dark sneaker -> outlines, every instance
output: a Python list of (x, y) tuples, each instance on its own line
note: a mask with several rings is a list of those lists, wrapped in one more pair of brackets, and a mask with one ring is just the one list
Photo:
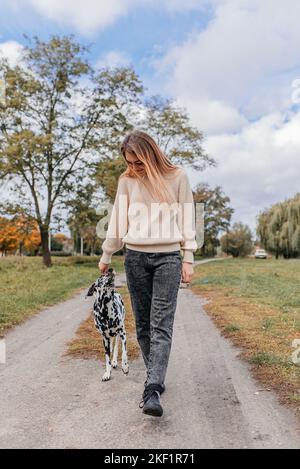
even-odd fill
[(160, 394), (159, 390), (161, 390), (161, 385), (148, 385), (145, 389), (143, 394), (143, 398), (140, 404), (140, 407), (143, 408), (143, 413), (154, 416), (162, 416), (163, 412), (163, 409), (160, 402)]
[[(159, 393), (160, 391), (160, 395), (162, 395), (165, 391), (166, 388), (164, 382), (161, 386)], [(146, 387), (146, 380), (144, 383), (145, 389)]]

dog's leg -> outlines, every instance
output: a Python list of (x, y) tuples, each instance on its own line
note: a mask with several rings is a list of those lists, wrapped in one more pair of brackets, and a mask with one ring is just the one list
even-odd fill
[(116, 335), (115, 340), (113, 355), (112, 366), (113, 368), (117, 368), (118, 354), (118, 343), (119, 339), (118, 335)]
[(107, 381), (110, 379), (111, 373), (111, 369), (110, 350), (110, 344), (111, 340), (108, 338), (104, 337), (103, 339), (104, 349), (105, 347), (106, 366), (106, 371), (103, 376), (102, 379), (102, 381)]
[(126, 333), (123, 329), (123, 331), (120, 335), (122, 342), (122, 369), (125, 374), (128, 374), (129, 370), (128, 362), (127, 359), (126, 340)]

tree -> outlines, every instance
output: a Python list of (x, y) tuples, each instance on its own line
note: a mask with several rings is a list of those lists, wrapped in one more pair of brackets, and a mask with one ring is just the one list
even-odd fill
[[(202, 146), (203, 140), (203, 135), (199, 130), (191, 125), (189, 116), (185, 110), (176, 106), (171, 100), (167, 100), (157, 96), (148, 99), (140, 106), (139, 110), (132, 114), (129, 119), (130, 129), (136, 128), (148, 132), (156, 141), (162, 150), (173, 163), (184, 166), (188, 166), (196, 170), (201, 171), (208, 167), (216, 164), (213, 158), (209, 157), (204, 151)], [(127, 168), (123, 157), (120, 157), (117, 144), (110, 156), (97, 166), (95, 173), (95, 180), (102, 185), (105, 194), (110, 200), (114, 199), (117, 185), (117, 181), (121, 173)]]
[(287, 258), (298, 257), (300, 254), (300, 194), (296, 194), (294, 197), (283, 202), (275, 204), (268, 209), (261, 212), (258, 217), (257, 232), (260, 242), (264, 248), (270, 252), (274, 253), (277, 259), (281, 256)]
[(235, 257), (244, 257), (248, 255), (252, 252), (253, 243), (252, 242), (252, 234), (250, 228), (242, 223), (235, 223), (232, 228), (232, 229), (222, 236), (221, 243), (222, 251)]
[(209, 184), (203, 183), (197, 185), (194, 191), (194, 201), (197, 203), (204, 203), (204, 243), (202, 249), (202, 255), (214, 255), (216, 252), (216, 248), (220, 243), (218, 237), (221, 232), (225, 231), (229, 228), (232, 215), (234, 211), (229, 205), (230, 201), (229, 197), (225, 195), (221, 187), (218, 186), (213, 189), (209, 188)]
[(87, 184), (78, 186), (73, 198), (66, 202), (66, 206), (69, 210), (68, 225), (71, 232), (74, 243), (74, 251), (76, 251), (77, 239), (80, 238), (80, 247), (81, 255), (83, 255), (84, 243), (92, 255), (94, 253), (96, 248), (99, 243), (99, 239), (96, 232), (96, 227), (100, 217), (97, 215), (96, 208), (97, 198), (95, 194), (95, 188), (93, 184), (89, 183)]
[[(6, 101), (0, 105), (0, 178), (13, 183), (14, 196), (32, 202), (30, 215), (37, 221), (40, 230), (44, 265), (51, 266), (51, 257), (48, 247), (49, 227), (54, 212), (69, 195), (80, 181), (89, 175), (99, 161), (106, 158), (120, 133), (128, 129), (124, 103), (129, 115), (128, 107), (134, 102), (138, 102), (138, 96), (144, 90), (132, 69), (122, 68), (109, 72), (104, 69), (97, 72), (93, 71), (86, 58), (88, 48), (75, 42), (73, 37), (63, 37), (53, 36), (49, 41), (44, 42), (35, 37), (25, 48), (21, 64), (12, 67), (4, 59), (0, 65), (0, 72), (4, 78), (6, 86)], [(29, 191), (24, 190), (25, 185)]]
[(142, 117), (137, 124), (147, 131), (149, 131), (164, 153), (176, 164), (191, 167), (196, 170), (203, 170), (208, 166), (215, 165), (215, 161), (205, 153), (202, 146), (203, 142), (203, 133), (191, 125), (190, 118), (185, 109), (176, 105), (169, 99), (165, 99), (159, 96), (154, 96), (146, 100), (145, 105), (142, 110)]
[(10, 252), (15, 252), (18, 246), (18, 235), (16, 226), (12, 222), (12, 221), (4, 217), (0, 217), (0, 250), (3, 256)]
[(38, 253), (41, 242), (40, 232), (38, 227), (36, 223), (35, 224), (35, 225), (31, 232), (30, 232), (28, 237), (25, 238), (24, 243), (24, 247), (27, 253), (28, 252), (35, 255)]
[(18, 250), (20, 255), (22, 255), (24, 250), (31, 252), (37, 250), (41, 243), (40, 235), (36, 221), (31, 218), (26, 218), (23, 213), (22, 215), (16, 215), (9, 219), (4, 217), (0, 217), (0, 249), (5, 256), (8, 253), (14, 253)]
[(16, 228), (18, 240), (19, 250), (19, 254), (22, 255), (24, 248), (30, 251), (36, 251), (41, 243), (41, 239), (37, 224), (35, 219), (27, 216), (23, 213), (14, 216), (11, 221)]
[(62, 252), (63, 250), (63, 244), (61, 239), (59, 235), (58, 237), (56, 233), (55, 235), (51, 236), (51, 251)]

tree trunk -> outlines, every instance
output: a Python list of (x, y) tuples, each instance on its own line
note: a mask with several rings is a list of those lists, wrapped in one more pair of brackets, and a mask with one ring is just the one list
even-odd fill
[(73, 255), (76, 255), (77, 253), (77, 246), (76, 237), (77, 236), (73, 235)]
[(95, 248), (96, 240), (94, 240), (93, 242), (92, 240), (91, 247), (91, 251), (90, 255), (93, 256), (95, 255)]
[(81, 256), (83, 256), (83, 237), (81, 237), (80, 240), (81, 241), (80, 252)]
[(46, 267), (50, 267), (52, 266), (51, 255), (49, 248), (49, 231), (48, 227), (42, 227), (44, 228), (40, 228), (41, 238), (42, 250), (43, 258), (43, 262)]

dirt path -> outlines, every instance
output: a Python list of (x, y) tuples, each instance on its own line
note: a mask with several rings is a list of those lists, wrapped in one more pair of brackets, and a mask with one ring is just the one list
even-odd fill
[(131, 364), (130, 374), (126, 377), (119, 369), (114, 371), (112, 380), (106, 384), (101, 382), (103, 367), (95, 360), (70, 359), (63, 356), (67, 341), (72, 338), (80, 322), (87, 316), (92, 299), (84, 300), (83, 293), (68, 301), (49, 308), (8, 334), (7, 341), (8, 360), (6, 365), (0, 365), (0, 413), (1, 417), (0, 434), (0, 448), (106, 448), (279, 448), (300, 448), (299, 423), (290, 411), (280, 406), (272, 393), (264, 391), (251, 379), (248, 367), (237, 358), (238, 351), (223, 339), (203, 310), (199, 299), (188, 289), (182, 289), (179, 294), (174, 333), (174, 339), (166, 385), (167, 389), (162, 398), (165, 412), (161, 419), (144, 416), (138, 407), (144, 379), (144, 370), (141, 358)]

